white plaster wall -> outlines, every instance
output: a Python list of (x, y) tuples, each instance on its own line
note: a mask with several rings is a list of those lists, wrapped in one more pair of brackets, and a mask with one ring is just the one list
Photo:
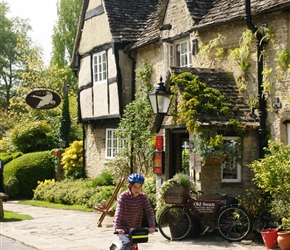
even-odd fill
[(119, 106), (118, 89), (116, 81), (115, 83), (109, 85), (109, 95), (110, 101), (109, 108), (109, 112), (111, 115), (114, 114), (118, 114), (120, 113)]
[(94, 110), (94, 117), (108, 115), (108, 92), (107, 83), (103, 83), (103, 84), (94, 85), (93, 88)]
[(79, 87), (86, 85), (91, 82), (91, 67), (90, 63), (91, 61), (91, 57), (89, 56), (82, 58), (80, 62), (79, 80), (78, 83)]
[[(93, 48), (103, 44), (110, 43), (111, 41), (111, 34), (109, 28), (109, 24), (105, 12), (102, 14), (94, 17), (85, 21), (84, 24), (82, 32), (79, 50), (80, 55), (84, 55), (86, 53), (90, 52)], [(90, 1), (90, 6), (91, 8), (96, 7), (98, 6), (97, 2), (101, 2), (99, 1)]]
[(89, 118), (93, 117), (93, 113), (92, 106), (93, 108), (92, 99), (92, 89), (90, 88), (83, 90), (80, 95), (80, 99), (81, 113), (81, 117), (84, 118)]

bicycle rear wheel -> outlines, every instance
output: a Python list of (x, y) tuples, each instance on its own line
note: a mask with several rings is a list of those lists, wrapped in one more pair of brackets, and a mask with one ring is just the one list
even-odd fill
[(229, 206), (231, 207), (226, 207), (221, 210), (218, 214), (216, 223), (218, 227), (219, 232), (223, 238), (229, 241), (240, 241), (246, 237), (247, 237), (250, 232), (252, 227), (252, 223), (251, 222), (250, 217), (246, 211), (242, 207), (234, 206)]
[(180, 206), (173, 206), (165, 209), (160, 215), (158, 222), (158, 226), (161, 233), (166, 239), (171, 240), (179, 240), (183, 239), (189, 234), (191, 227), (191, 216), (189, 211), (184, 212), (184, 207)]

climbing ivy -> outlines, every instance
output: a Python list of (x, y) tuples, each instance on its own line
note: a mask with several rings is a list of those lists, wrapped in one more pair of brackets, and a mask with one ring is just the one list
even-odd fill
[(189, 132), (192, 132), (199, 127), (199, 123), (195, 119), (196, 115), (206, 114), (215, 116), (218, 115), (229, 117), (231, 113), (226, 101), (226, 97), (218, 90), (210, 87), (206, 84), (200, 81), (198, 77), (189, 72), (185, 72), (175, 76), (171, 76), (171, 81), (174, 85), (171, 86), (171, 90), (174, 95), (173, 99), (176, 100), (177, 98), (178, 89), (182, 89), (181, 94), (181, 99), (178, 105), (175, 119), (176, 123), (185, 123)]
[(154, 139), (155, 134), (151, 129), (153, 123), (154, 115), (147, 96), (148, 92), (152, 90), (152, 86), (150, 83), (151, 75), (152, 77), (153, 67), (147, 61), (143, 61), (141, 66), (136, 69), (136, 79), (139, 87), (138, 88), (135, 95), (136, 99), (127, 105), (124, 111), (124, 113), (118, 127), (117, 137), (122, 140), (125, 138), (125, 144), (123, 149), (119, 151), (115, 158), (107, 164), (108, 167), (115, 180), (119, 180), (121, 176), (125, 177), (129, 175), (131, 171), (142, 173), (146, 175), (150, 173), (151, 166), (153, 165), (152, 161), (155, 142)]

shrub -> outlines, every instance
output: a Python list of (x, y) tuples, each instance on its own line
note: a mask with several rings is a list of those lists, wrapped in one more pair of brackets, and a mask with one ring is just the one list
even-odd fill
[(63, 152), (62, 157), (61, 164), (63, 164), (63, 168), (65, 172), (65, 178), (76, 179), (83, 177), (84, 177), (83, 168), (83, 142), (81, 141), (75, 141), (69, 146), (71, 147), (66, 148), (64, 154)]
[(53, 180), (46, 180), (38, 183), (38, 185), (34, 191), (33, 199), (37, 200), (41, 200), (45, 201), (71, 205), (82, 205), (91, 208), (96, 203), (100, 203), (103, 199), (108, 201), (111, 197), (115, 189), (115, 186), (97, 186), (93, 184), (93, 180), (89, 179), (81, 179), (75, 180), (67, 179), (61, 182), (56, 182)]
[[(64, 204), (75, 205), (81, 205), (90, 208), (92, 208), (94, 204), (99, 203), (103, 200), (109, 201), (116, 187), (112, 185), (102, 186), (104, 185), (96, 185), (96, 181), (94, 181), (98, 178), (92, 179), (80, 179), (76, 180), (66, 179), (60, 182), (56, 182), (55, 180), (51, 180), (39, 181), (38, 185), (34, 191), (33, 199)], [(147, 195), (154, 210), (156, 205), (156, 190), (155, 177), (154, 176), (147, 178), (143, 187), (143, 190)], [(119, 193), (120, 193), (128, 188), (124, 186), (120, 189)], [(116, 200), (111, 207), (113, 211), (116, 207)], [(98, 177), (102, 176), (107, 176), (107, 173), (103, 173)]]
[(271, 195), (269, 193), (262, 189), (258, 188), (252, 188), (248, 190), (247, 190), (245, 196), (239, 196), (239, 203), (243, 205), (243, 206), (251, 216), (254, 222), (254, 224), (253, 231), (259, 233), (262, 229), (272, 227), (271, 223), (273, 220), (270, 212), (271, 208), (271, 202), (273, 199)]
[(289, 194), (290, 188), (290, 145), (285, 145), (279, 141), (269, 141), (269, 147), (265, 151), (265, 157), (262, 159), (254, 161), (253, 163), (249, 165), (253, 170), (255, 174), (254, 180), (259, 188), (263, 189), (265, 192), (269, 192), (274, 199), (272, 203), (271, 212), (274, 217), (278, 219), (278, 223), (280, 223), (282, 218), (290, 219), (290, 198)]
[(22, 123), (15, 127), (12, 131), (11, 139), (12, 143), (18, 151), (24, 152), (22, 153), (37, 152), (51, 149), (57, 146), (57, 135), (51, 134), (51, 127), (44, 121), (34, 121), (36, 122)]
[(106, 186), (113, 185), (113, 178), (108, 172), (104, 172), (102, 173), (101, 174), (101, 175), (97, 177), (92, 180), (92, 184), (96, 186)]
[(22, 155), (24, 155), (20, 152), (16, 152), (14, 153), (0, 153), (0, 158), (3, 162), (4, 165), (16, 158)]
[[(35, 189), (39, 180), (42, 181), (42, 180), (54, 178), (55, 174), (54, 165), (52, 157), (49, 151), (39, 152), (29, 153), (15, 159), (5, 165), (4, 170), (4, 186), (7, 193), (11, 198), (28, 197), (33, 197), (33, 189)], [(15, 186), (13, 189), (13, 195), (8, 192), (15, 184), (15, 181), (10, 181), (12, 180), (16, 179), (19, 183), (19, 190), (15, 192)], [(13, 184), (11, 187), (11, 183)]]

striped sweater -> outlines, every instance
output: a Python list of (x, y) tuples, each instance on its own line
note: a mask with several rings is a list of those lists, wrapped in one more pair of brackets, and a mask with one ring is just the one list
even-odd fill
[(143, 191), (139, 196), (135, 197), (131, 194), (130, 189), (120, 194), (117, 201), (118, 202), (115, 214), (114, 221), (114, 229), (122, 229), (127, 232), (131, 228), (141, 227), (142, 221), (142, 214), (144, 209), (147, 215), (148, 220), (150, 228), (155, 228), (155, 219), (153, 210), (149, 200), (146, 195)]

